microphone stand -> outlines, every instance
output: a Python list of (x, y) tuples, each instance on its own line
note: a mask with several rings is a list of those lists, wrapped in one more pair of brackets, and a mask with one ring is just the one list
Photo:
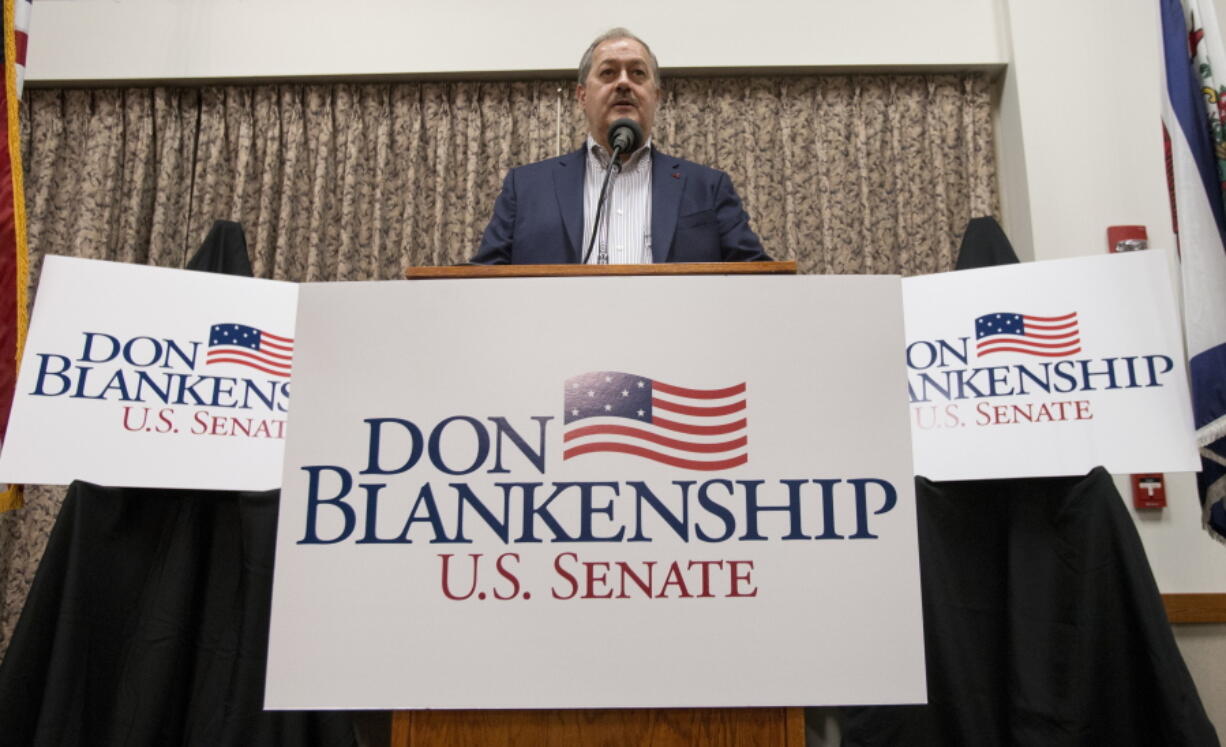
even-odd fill
[(587, 264), (600, 229), (600, 223), (606, 199), (606, 193), (612, 176), (615, 170), (619, 173), (621, 168), (619, 158), (622, 149), (620, 145), (614, 146), (610, 162), (610, 166), (606, 173), (598, 200), (597, 212), (593, 227), (593, 231), (589, 245), (583, 257), (581, 264)]

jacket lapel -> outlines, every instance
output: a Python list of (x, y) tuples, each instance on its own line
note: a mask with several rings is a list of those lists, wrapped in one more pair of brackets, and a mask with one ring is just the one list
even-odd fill
[(584, 217), (583, 207), (584, 180), (586, 160), (584, 148), (579, 149), (560, 158), (554, 173), (555, 190), (568, 244), (568, 263), (578, 263), (580, 259)]
[(653, 262), (662, 263), (667, 261), (675, 233), (685, 179), (685, 174), (679, 170), (680, 162), (676, 159), (653, 149), (652, 158), (652, 208), (651, 229)]

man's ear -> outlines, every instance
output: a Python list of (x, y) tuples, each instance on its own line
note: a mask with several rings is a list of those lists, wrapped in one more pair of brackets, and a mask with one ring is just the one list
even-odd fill
[(584, 105), (586, 97), (586, 90), (583, 84), (580, 83), (576, 85), (576, 99), (580, 105)]

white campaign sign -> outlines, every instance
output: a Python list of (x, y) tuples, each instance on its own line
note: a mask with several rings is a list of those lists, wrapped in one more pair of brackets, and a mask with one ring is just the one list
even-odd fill
[(77, 478), (112, 486), (259, 490), (276, 488), (280, 481), (297, 290), (296, 284), (49, 255), (44, 262), (12, 408), (7, 438), (0, 456), (0, 482), (66, 484)]
[(279, 521), (266, 696), (268, 708), (497, 708), (747, 706), (922, 702), (926, 699), (915, 513), (903, 366), (899, 278), (794, 276), (511, 279), (305, 285), (300, 290), (297, 335), (299, 346)]
[(1199, 470), (1178, 318), (1164, 252), (1149, 251), (1013, 265), (904, 279), (908, 374), (915, 472), (937, 481), (1082, 474), (1099, 465), (1114, 473)]

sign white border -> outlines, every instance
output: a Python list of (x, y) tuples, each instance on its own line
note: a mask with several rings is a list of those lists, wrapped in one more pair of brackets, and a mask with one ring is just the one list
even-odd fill
[[(898, 277), (785, 277), (515, 279), (307, 285), (300, 294), (298, 337), (301, 347), (280, 511), (266, 701), (267, 708), (527, 708), (748, 706), (923, 702), (925, 689), (913, 483), (903, 389), (901, 303)], [(711, 474), (682, 470), (614, 453), (561, 459), (563, 388), (570, 375), (591, 371), (629, 371), (691, 388), (747, 382), (750, 458), (746, 465)], [(471, 513), (464, 523), (470, 544), (431, 543), (439, 537), (424, 518), (423, 485), (429, 485), (447, 536), (460, 483), (501, 516), (498, 484), (540, 483), (541, 501), (563, 484), (593, 485), (592, 532), (605, 536), (638, 528), (634, 482), (648, 486), (679, 513), (684, 480), (696, 496), (710, 479), (728, 483), (710, 488), (738, 518), (737, 531), (718, 541), (683, 540), (645, 507), (644, 541), (564, 541), (537, 521), (538, 542), (524, 541), (522, 490), (513, 490), (510, 542), (500, 541)], [(530, 434), (533, 416), (551, 416), (543, 474), (504, 444), (505, 473), (491, 474), (492, 455), (470, 474), (443, 474), (427, 455), (402, 474), (371, 473), (369, 419), (398, 418), (415, 423), (426, 440), (457, 414), (483, 424), (500, 415)], [(649, 596), (631, 587), (625, 598), (582, 598), (556, 570), (561, 561), (593, 595), (617, 586), (617, 562), (666, 566), (672, 561), (752, 561), (752, 597), (731, 598), (727, 576), (712, 580), (712, 594), (682, 597), (675, 586), (661, 594), (658, 576)], [(479, 596), (451, 599), (441, 589), (442, 553), (464, 560), (518, 554), (509, 566), (523, 586), (514, 590), (486, 564)], [(759, 512), (763, 539), (746, 541), (745, 482), (759, 481), (762, 504), (788, 505), (785, 478), (804, 483), (804, 537), (791, 539), (788, 513)], [(861, 537), (850, 477), (888, 480), (898, 497), (888, 510), (879, 491), (868, 494)], [(473, 462), (473, 424), (437, 431), (459, 435), (439, 452), (452, 467)], [(549, 510), (572, 536), (585, 515), (575, 488), (566, 488)], [(394, 424), (378, 448), (380, 466), (403, 464), (412, 442)], [(817, 479), (833, 480), (831, 537), (814, 539), (826, 527)], [(689, 522), (717, 535), (721, 522), (693, 499)], [(367, 319), (403, 319), (393, 336)], [(581, 562), (608, 563), (595, 569), (595, 583), (578, 571)], [(354, 480), (350, 492), (340, 495), (341, 470)]]

